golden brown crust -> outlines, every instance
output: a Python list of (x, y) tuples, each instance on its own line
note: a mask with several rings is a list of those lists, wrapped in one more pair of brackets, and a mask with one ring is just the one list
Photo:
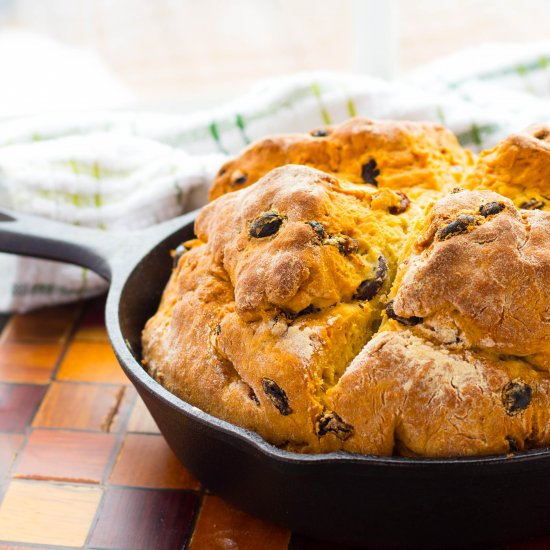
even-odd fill
[(156, 314), (142, 332), (144, 365), (156, 380), (188, 402), (216, 416), (256, 432), (280, 448), (301, 452), (345, 451), (388, 455), (451, 456), (503, 453), (550, 444), (550, 213), (543, 202), (550, 179), (550, 130), (540, 126), (511, 137), (474, 161), (447, 131), (435, 125), (370, 121), (358, 119), (314, 136), (285, 136), (263, 140), (223, 167), (210, 195), (218, 198), (203, 209), (196, 222), (197, 236), (177, 263)]
[[(373, 193), (363, 185), (343, 184), (336, 178), (308, 167), (290, 165), (272, 171), (256, 185), (238, 194), (229, 194), (205, 207), (197, 218), (196, 227), (197, 236), (209, 245), (209, 250), (228, 274), (235, 290), (236, 307), (239, 314), (250, 321), (277, 310), (296, 313), (308, 308), (322, 308), (353, 300), (362, 281), (372, 278), (377, 269), (381, 255), (386, 263), (396, 264), (398, 251), (394, 245), (401, 242), (404, 233), (398, 217), (370, 207)], [(385, 234), (380, 231), (384, 225), (388, 230)], [(390, 231), (395, 233), (392, 243)]]
[[(392, 308), (401, 317), (421, 317), (423, 321), (416, 330), (453, 348), (479, 348), (494, 352), (525, 357), (550, 353), (550, 316), (548, 298), (550, 291), (550, 213), (538, 211), (519, 212), (510, 200), (490, 191), (463, 191), (441, 198), (429, 213), (409, 256), (402, 264)], [(483, 211), (487, 205), (493, 205), (494, 215)], [(472, 223), (464, 227), (459, 221), (468, 218)]]
[(452, 456), (503, 453), (550, 443), (550, 434), (548, 428), (550, 378), (519, 361), (501, 361), (473, 352), (451, 353), (443, 346), (435, 345), (405, 330), (401, 332), (381, 332), (367, 345), (344, 374), (339, 383), (328, 395), (330, 402), (345, 420), (354, 426), (355, 434), (346, 442), (345, 449), (354, 452), (376, 454), (390, 454), (396, 450), (402, 454), (422, 456)]
[(476, 164), (475, 169), (467, 180), (465, 186), (470, 189), (490, 189), (513, 200), (517, 207), (529, 210), (541, 209), (550, 211), (550, 127), (539, 125), (533, 125), (523, 132), (509, 136), (492, 149), (481, 153)]
[(412, 122), (377, 121), (357, 118), (335, 127), (329, 127), (306, 134), (298, 134), (269, 137), (252, 144), (240, 156), (223, 165), (210, 190), (210, 200), (214, 199), (226, 193), (250, 186), (274, 168), (290, 164), (310, 166), (355, 183), (370, 183), (382, 187), (397, 189), (420, 186), (425, 189), (439, 189), (443, 181), (453, 186), (471, 161), (470, 153), (461, 148), (453, 134), (440, 125)]

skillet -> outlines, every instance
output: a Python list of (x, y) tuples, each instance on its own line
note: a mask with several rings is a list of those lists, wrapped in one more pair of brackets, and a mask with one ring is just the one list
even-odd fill
[(106, 323), (111, 342), (120, 365), (141, 396), (170, 446), (181, 461), (207, 488), (245, 511), (313, 537), (354, 545), (381, 548), (426, 548), (495, 545), (550, 534), (550, 449), (537, 449), (504, 456), (434, 459), (365, 456), (342, 453), (304, 455), (278, 450), (255, 434), (209, 415), (179, 399), (149, 377), (140, 364), (140, 335), (146, 320), (154, 314), (171, 271), (170, 251), (183, 241), (193, 237), (193, 212), (145, 230), (102, 235), (95, 231), (7, 211), (0, 211), (0, 251), (69, 262), (89, 268), (111, 282), (106, 307)]

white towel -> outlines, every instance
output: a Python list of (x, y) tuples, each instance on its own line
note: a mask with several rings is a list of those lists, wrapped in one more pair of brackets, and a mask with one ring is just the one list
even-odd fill
[[(53, 115), (5, 122), (0, 127), (0, 204), (11, 209), (94, 228), (101, 232), (140, 228), (160, 222), (203, 204), (212, 179), (222, 163), (252, 141), (272, 133), (307, 131), (320, 126), (339, 123), (353, 116), (432, 121), (443, 123), (455, 133), (463, 145), (477, 150), (494, 145), (503, 137), (532, 123), (550, 123), (550, 41), (523, 45), (492, 44), (459, 53), (421, 68), (401, 80), (390, 83), (365, 76), (328, 73), (304, 73), (262, 82), (237, 100), (212, 110), (186, 115), (130, 113), (106, 113)], [(19, 311), (93, 296), (106, 291), (106, 283), (88, 270), (59, 263), (0, 254), (0, 311)]]

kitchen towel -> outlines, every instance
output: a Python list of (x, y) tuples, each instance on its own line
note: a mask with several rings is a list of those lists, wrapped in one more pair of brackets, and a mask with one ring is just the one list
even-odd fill
[[(534, 123), (550, 123), (550, 41), (519, 45), (489, 44), (461, 52), (422, 67), (396, 81), (388, 82), (366, 76), (321, 72), (297, 74), (261, 82), (243, 96), (215, 109), (185, 115), (107, 112), (53, 115), (8, 121), (0, 124), (0, 206), (89, 228), (105, 233), (143, 228), (203, 205), (209, 185), (222, 163), (255, 140), (271, 133), (302, 132), (321, 126), (338, 123), (355, 116), (441, 122), (453, 131), (464, 146), (477, 150), (495, 145), (504, 136)], [(0, 311), (20, 311), (94, 296), (105, 292), (107, 283), (87, 269), (55, 262), (0, 254)]]

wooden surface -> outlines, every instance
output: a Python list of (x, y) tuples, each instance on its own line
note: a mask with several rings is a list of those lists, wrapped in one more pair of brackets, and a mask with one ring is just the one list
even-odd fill
[[(103, 323), (103, 300), (11, 317), (0, 335), (0, 550), (66, 548), (169, 550), (180, 549), (343, 550), (343, 546), (314, 541), (253, 517), (232, 507), (216, 496), (208, 493), (192, 475), (182, 467), (168, 447), (142, 402), (123, 375), (109, 346)], [(550, 539), (509, 547), (520, 550), (550, 548)]]

